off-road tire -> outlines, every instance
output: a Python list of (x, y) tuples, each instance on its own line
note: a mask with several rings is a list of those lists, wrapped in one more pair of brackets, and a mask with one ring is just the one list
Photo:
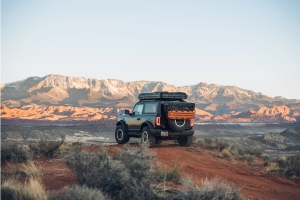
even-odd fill
[(118, 125), (116, 128), (115, 133), (115, 138), (118, 144), (124, 144), (128, 142), (129, 140), (129, 138), (122, 125)]
[(189, 125), (189, 121), (187, 120), (170, 119), (169, 119), (168, 120), (168, 125), (170, 129), (177, 132), (181, 132), (187, 129), (188, 125)]
[(156, 137), (153, 135), (152, 135), (148, 126), (146, 126), (142, 129), (141, 136), (141, 144), (144, 145), (149, 145), (149, 147), (150, 147), (154, 146), (156, 141)]
[(183, 147), (187, 147), (191, 146), (191, 145), (193, 141), (193, 136), (188, 136), (186, 137), (182, 137), (178, 139), (178, 141), (179, 145)]
[(159, 137), (156, 137), (155, 144), (161, 144), (163, 140), (158, 138)]

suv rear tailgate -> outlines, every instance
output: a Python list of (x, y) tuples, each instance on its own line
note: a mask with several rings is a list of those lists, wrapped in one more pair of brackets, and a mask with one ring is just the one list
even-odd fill
[(195, 112), (193, 111), (187, 111), (175, 110), (171, 110), (173, 111), (168, 111), (168, 118), (171, 119), (194, 119), (195, 117)]

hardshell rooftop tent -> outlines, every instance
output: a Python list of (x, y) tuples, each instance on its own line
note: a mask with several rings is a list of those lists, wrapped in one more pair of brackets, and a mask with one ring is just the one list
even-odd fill
[(187, 99), (187, 94), (183, 92), (155, 92), (151, 93), (142, 93), (138, 95), (138, 98), (141, 100), (149, 100), (154, 99), (171, 100), (178, 100)]

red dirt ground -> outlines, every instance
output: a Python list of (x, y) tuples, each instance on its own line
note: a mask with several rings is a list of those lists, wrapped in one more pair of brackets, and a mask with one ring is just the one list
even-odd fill
[(46, 190), (58, 190), (66, 186), (70, 186), (75, 185), (77, 184), (74, 173), (71, 170), (66, 163), (63, 158), (56, 159), (46, 158), (36, 159), (35, 161), (43, 173), (42, 180), (43, 185), (44, 185)]
[[(195, 182), (200, 184), (205, 178), (212, 179), (216, 178), (242, 188), (241, 193), (248, 199), (281, 199), (290, 200), (300, 199), (300, 180), (298, 179), (291, 180), (281, 177), (267, 174), (262, 166), (250, 167), (246, 162), (240, 161), (235, 161), (231, 162), (220, 158), (213, 152), (204, 150), (201, 152), (193, 150), (182, 148), (177, 145), (167, 144), (163, 143), (149, 150), (157, 154), (157, 162), (166, 167), (172, 167), (175, 165), (180, 165), (186, 177), (192, 178)], [(115, 152), (124, 146), (121, 145), (115, 145), (108, 147), (109, 152)]]
[[(257, 166), (251, 167), (244, 161), (234, 161), (232, 162), (219, 158), (216, 152), (203, 150), (202, 151), (198, 151), (186, 148), (182, 148), (177, 145), (163, 143), (149, 150), (157, 155), (157, 162), (163, 166), (170, 167), (177, 165), (182, 166), (182, 170), (185, 176), (191, 178), (200, 185), (202, 180), (206, 178), (211, 179), (216, 178), (242, 188), (241, 191), (244, 196), (248, 199), (283, 199), (288, 200), (300, 199), (300, 180), (298, 179), (289, 180), (289, 179), (273, 175), (266, 174), (265, 170), (261, 165)], [(64, 187), (77, 184), (74, 175), (62, 158), (56, 159), (42, 158), (40, 159), (36, 159), (35, 161), (43, 173), (42, 180), (46, 190), (58, 190)], [(114, 145), (108, 146), (106, 148), (110, 154), (116, 154), (118, 150), (125, 147), (122, 145)], [(87, 147), (83, 147), (82, 150), (93, 152), (98, 152), (101, 148), (98, 146), (89, 146)], [(3, 165), (1, 170), (6, 171), (7, 166)], [(257, 163), (262, 161), (256, 160)]]

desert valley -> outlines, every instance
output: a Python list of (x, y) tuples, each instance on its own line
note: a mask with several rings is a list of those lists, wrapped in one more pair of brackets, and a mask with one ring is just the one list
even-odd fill
[[(219, 195), (226, 199), (297, 199), (300, 195), (300, 124), (300, 100), (281, 97), (269, 97), (258, 92), (242, 89), (235, 86), (225, 86), (203, 83), (187, 86), (178, 87), (161, 82), (145, 81), (126, 82), (112, 79), (102, 80), (54, 75), (49, 75), (44, 77), (30, 77), (24, 80), (1, 85), (1, 151), (2, 157), (1, 172), (3, 187), (10, 191), (11, 185), (5, 181), (12, 179), (31, 184), (41, 184), (41, 199), (71, 199), (72, 194), (79, 198), (91, 193), (101, 199), (189, 199), (191, 195), (206, 195), (210, 194)], [(117, 117), (125, 109), (132, 109), (139, 93), (156, 91), (184, 92), (188, 94), (187, 101), (196, 103), (195, 113), (194, 140), (191, 147), (180, 147), (176, 142), (167, 141), (146, 150), (141, 147), (139, 138), (131, 138), (128, 145), (116, 145), (114, 132)], [(143, 184), (137, 184), (128, 189), (128, 182), (136, 182), (136, 173), (131, 174), (130, 168), (137, 167), (145, 170), (141, 175)], [(109, 188), (117, 180), (112, 177), (116, 177), (122, 181), (115, 184), (122, 189), (113, 192), (99, 183), (104, 182)], [(87, 163), (96, 171), (81, 171)], [(191, 177), (195, 185), (185, 182)], [(136, 162), (127, 163), (128, 156)], [(146, 192), (143, 183), (151, 189)], [(21, 190), (22, 186), (17, 186), (13, 190)], [(107, 167), (100, 164), (108, 162)], [(92, 179), (97, 176), (99, 180)], [(128, 192), (135, 190), (134, 194)], [(151, 166), (144, 163), (152, 163)], [(123, 197), (130, 194), (133, 196)]]

